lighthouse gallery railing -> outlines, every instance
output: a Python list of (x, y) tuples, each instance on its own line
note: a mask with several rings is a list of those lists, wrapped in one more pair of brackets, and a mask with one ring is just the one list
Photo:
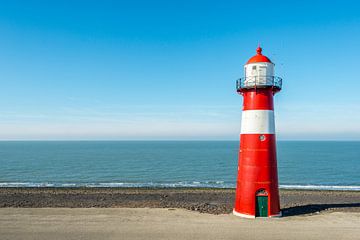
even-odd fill
[(282, 89), (282, 78), (275, 76), (254, 76), (250, 77), (245, 77), (241, 78), (236, 81), (236, 87), (237, 91), (241, 91), (242, 89), (257, 88), (272, 87), (278, 90)]

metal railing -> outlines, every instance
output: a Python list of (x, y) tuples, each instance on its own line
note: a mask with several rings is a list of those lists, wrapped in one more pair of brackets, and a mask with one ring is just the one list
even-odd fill
[(282, 78), (274, 76), (253, 76), (251, 77), (245, 77), (241, 78), (236, 81), (236, 87), (237, 91), (240, 91), (244, 89), (257, 88), (273, 87), (277, 90), (281, 90), (282, 86)]

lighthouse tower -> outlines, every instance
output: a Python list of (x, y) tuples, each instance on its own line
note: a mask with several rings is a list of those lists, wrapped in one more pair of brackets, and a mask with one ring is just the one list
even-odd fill
[(237, 92), (243, 96), (243, 108), (241, 124), (240, 147), (239, 152), (238, 171), (235, 204), (233, 213), (238, 216), (250, 218), (261, 217), (270, 217), (281, 216), (280, 208), (278, 183), (275, 130), (273, 96), (281, 90), (282, 83), (282, 79), (274, 76), (274, 65), (267, 56), (262, 55), (262, 48), (258, 46), (256, 55), (250, 58), (244, 67), (245, 77), (241, 78), (237, 81)]

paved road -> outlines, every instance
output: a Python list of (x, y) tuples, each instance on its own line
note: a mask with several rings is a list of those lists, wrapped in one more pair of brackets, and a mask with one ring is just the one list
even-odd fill
[(38, 240), (47, 239), (127, 239), (217, 239), (295, 239), (360, 239), (360, 213), (333, 212), (329, 213), (324, 212), (318, 215), (289, 217), (276, 219), (260, 219), (252, 220), (242, 219), (229, 214), (217, 215), (203, 214), (180, 209), (169, 209), (90, 208), (39, 208), (35, 209), (29, 208), (1, 208), (0, 213), (0, 240), (34, 239)]

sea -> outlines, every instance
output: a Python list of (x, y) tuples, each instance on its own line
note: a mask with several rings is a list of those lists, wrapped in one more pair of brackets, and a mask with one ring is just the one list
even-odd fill
[[(160, 187), (199, 187), (222, 188), (234, 188), (236, 183), (239, 141), (234, 141), (0, 141), (0, 187)], [(360, 190), (360, 141), (277, 141), (279, 181), (280, 188), (289, 189)]]

